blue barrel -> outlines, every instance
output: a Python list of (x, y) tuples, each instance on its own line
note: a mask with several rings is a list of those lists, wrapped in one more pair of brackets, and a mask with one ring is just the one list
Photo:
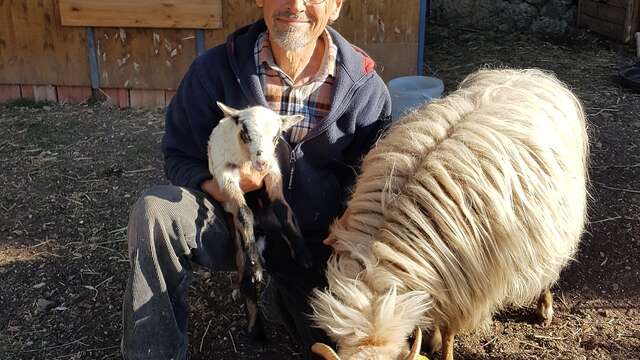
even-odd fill
[(392, 99), (392, 116), (393, 120), (397, 120), (409, 111), (418, 107), (423, 104), (441, 96), (444, 90), (444, 83), (439, 79), (434, 77), (422, 76), (407, 76), (395, 78), (389, 81), (387, 85)]

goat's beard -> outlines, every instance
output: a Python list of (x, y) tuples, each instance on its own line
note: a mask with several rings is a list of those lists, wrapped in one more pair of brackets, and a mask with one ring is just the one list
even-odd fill
[(299, 49), (307, 45), (311, 40), (307, 31), (301, 31), (300, 29), (296, 29), (295, 26), (289, 26), (285, 29), (274, 29), (270, 35), (272, 40), (285, 50), (291, 51)]

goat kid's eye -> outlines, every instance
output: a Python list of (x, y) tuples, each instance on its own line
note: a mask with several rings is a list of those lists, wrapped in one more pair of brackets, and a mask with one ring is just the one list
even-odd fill
[(240, 133), (240, 137), (242, 141), (246, 144), (247, 143), (249, 143), (250, 139), (248, 135), (245, 131), (241, 131)]

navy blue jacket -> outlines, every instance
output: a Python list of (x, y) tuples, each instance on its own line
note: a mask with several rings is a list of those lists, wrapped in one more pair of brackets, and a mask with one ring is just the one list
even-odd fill
[[(333, 100), (329, 114), (292, 150), (285, 142), (279, 147), (283, 176), (285, 197), (292, 208), (305, 238), (321, 258), (329, 254), (320, 242), (327, 234), (330, 223), (342, 213), (362, 158), (390, 122), (391, 101), (386, 86), (374, 69), (374, 62), (361, 50), (352, 45), (333, 29), (328, 29), (338, 49)], [(266, 30), (264, 21), (260, 20), (231, 34), (226, 43), (211, 49), (195, 59), (182, 81), (167, 110), (165, 132), (162, 144), (167, 178), (175, 185), (199, 189), (204, 180), (211, 178), (207, 164), (207, 142), (211, 131), (223, 115), (216, 105), (218, 100), (237, 109), (255, 105), (267, 105), (258, 77), (254, 57), (254, 44), (259, 34)]]

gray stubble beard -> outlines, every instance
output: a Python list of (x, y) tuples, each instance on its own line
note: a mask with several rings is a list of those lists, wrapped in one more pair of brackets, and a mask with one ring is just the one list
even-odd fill
[(306, 32), (300, 32), (296, 30), (294, 26), (290, 26), (287, 30), (283, 31), (273, 31), (271, 35), (272, 40), (274, 41), (285, 50), (290, 50), (290, 51), (299, 49), (307, 45), (310, 41), (310, 40)]

